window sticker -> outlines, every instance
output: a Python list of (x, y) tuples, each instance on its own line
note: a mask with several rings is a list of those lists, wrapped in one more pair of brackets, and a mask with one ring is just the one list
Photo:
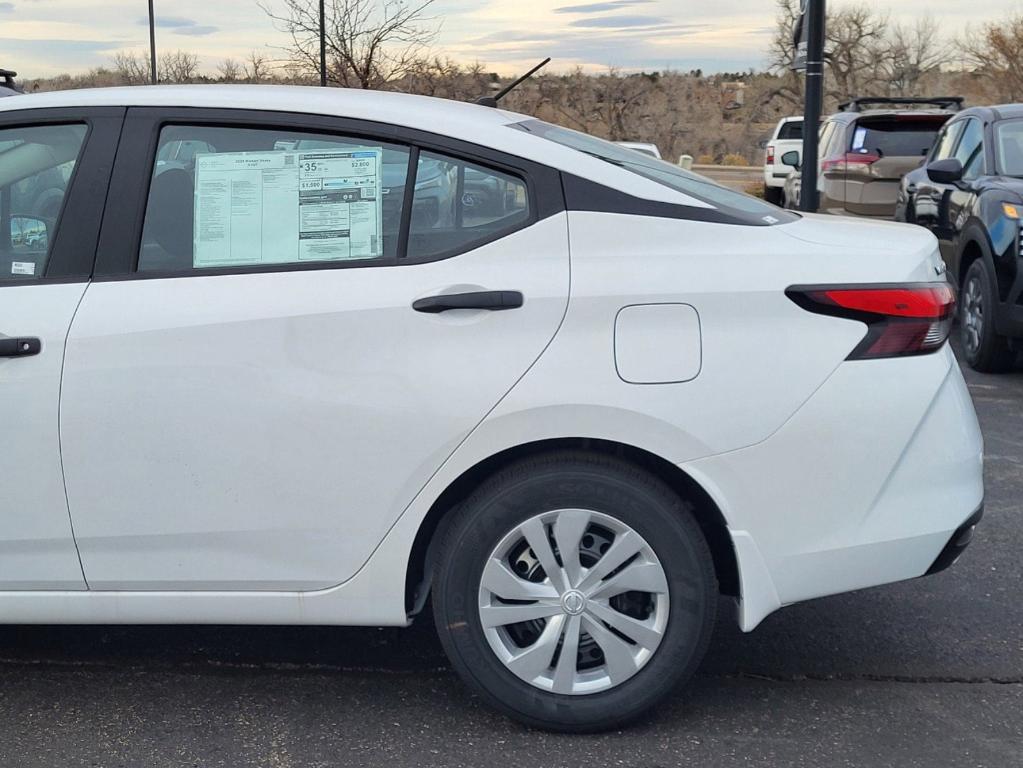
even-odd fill
[(13, 261), (11, 265), (11, 274), (18, 275), (35, 275), (35, 262), (25, 262)]
[(867, 135), (867, 129), (864, 127), (857, 127), (854, 133), (852, 148), (853, 151), (859, 151), (864, 149)]
[(380, 203), (380, 181), (382, 174), (382, 148), (302, 151), (287, 150), (197, 155), (195, 169), (193, 267), (208, 267), (375, 258), (382, 255), (382, 207)]

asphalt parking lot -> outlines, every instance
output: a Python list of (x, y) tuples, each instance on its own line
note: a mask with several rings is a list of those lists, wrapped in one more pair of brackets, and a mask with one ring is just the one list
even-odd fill
[(647, 722), (621, 733), (593, 736), (562, 736), (531, 732), (483, 709), (450, 671), (427, 620), (408, 630), (295, 628), (125, 627), (0, 627), (0, 766), (503, 766), (630, 766), (648, 768), (675, 766), (1023, 766), (1023, 461), (1023, 368), (1010, 375), (967, 375), (985, 433), (987, 456), (987, 513), (973, 546), (955, 567), (934, 577), (793, 606), (769, 617), (756, 632), (744, 636), (727, 620), (720, 624), (710, 654), (693, 684)]

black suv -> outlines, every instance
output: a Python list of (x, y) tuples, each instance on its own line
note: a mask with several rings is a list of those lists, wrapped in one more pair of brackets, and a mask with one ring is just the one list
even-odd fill
[(962, 340), (967, 362), (978, 371), (994, 372), (1007, 369), (1023, 346), (1023, 239), (1020, 234), (1023, 217), (1023, 104), (970, 108), (960, 113), (945, 126), (923, 165), (905, 176), (900, 187), (895, 218), (927, 227), (936, 235), (952, 280), (960, 287), (960, 317)]

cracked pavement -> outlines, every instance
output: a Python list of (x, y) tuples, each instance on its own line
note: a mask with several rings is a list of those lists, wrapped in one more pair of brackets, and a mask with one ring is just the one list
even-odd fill
[(427, 620), (409, 629), (154, 627), (0, 627), (0, 766), (503, 766), (627, 766), (645, 768), (676, 766), (926, 766), (930, 768), (1023, 766), (1023, 532), (1023, 364), (1014, 373), (995, 377), (966, 372), (986, 437), (987, 511), (974, 543), (957, 565), (937, 576), (791, 606), (771, 616), (752, 634), (744, 635), (724, 616), (698, 677), (649, 720), (623, 732), (592, 736), (553, 735), (529, 731), (482, 708), (450, 670)]

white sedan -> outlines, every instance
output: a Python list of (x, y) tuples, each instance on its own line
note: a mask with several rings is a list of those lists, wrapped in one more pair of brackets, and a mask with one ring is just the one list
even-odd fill
[(954, 304), (933, 236), (922, 228), (791, 214), (625, 148), (499, 109), (406, 95), (324, 89), (196, 86), (97, 90), (28, 95), (0, 101), (0, 394), (5, 487), (0, 497), (0, 621), (15, 623), (177, 623), (408, 625), (428, 601), (451, 664), (487, 702), (524, 722), (551, 729), (588, 730), (619, 726), (653, 707), (693, 673), (710, 641), (721, 594), (731, 597), (743, 631), (790, 603), (924, 575), (948, 566), (967, 544), (982, 507), (982, 442), (971, 400), (947, 342)]

